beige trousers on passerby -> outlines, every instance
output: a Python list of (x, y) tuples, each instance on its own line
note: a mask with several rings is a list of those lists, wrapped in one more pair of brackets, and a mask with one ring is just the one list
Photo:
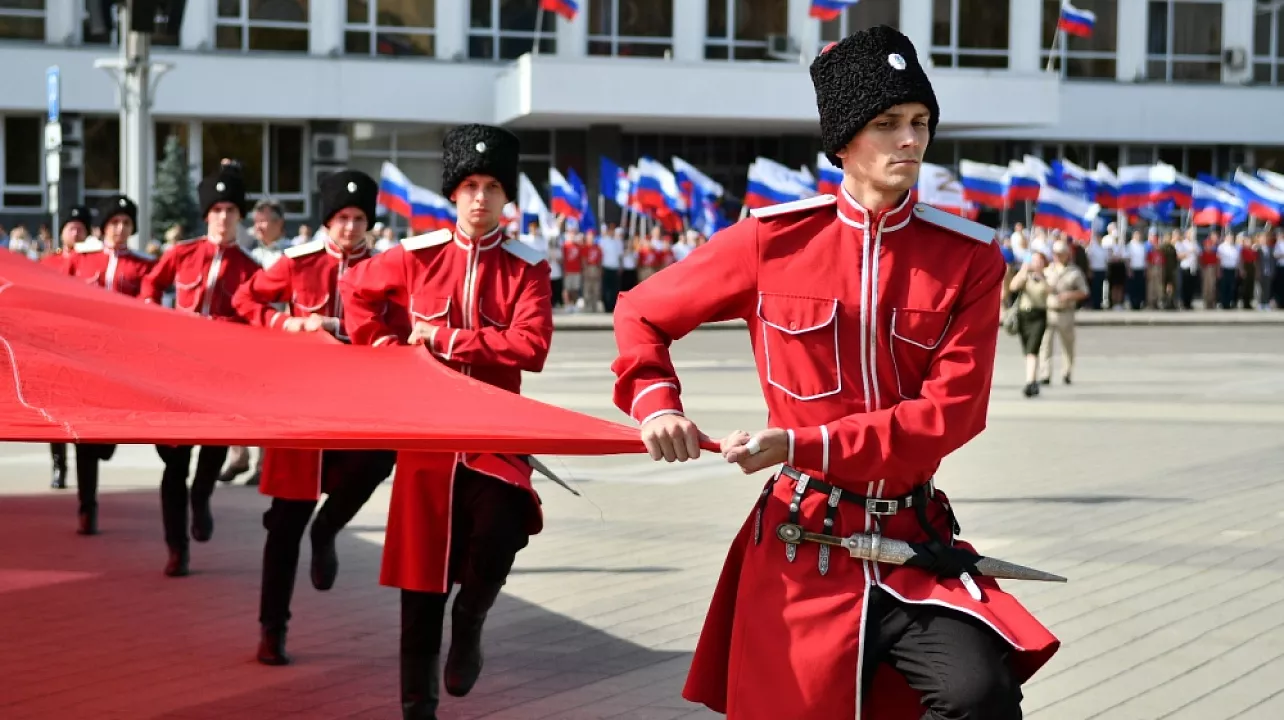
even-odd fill
[(602, 302), (602, 267), (587, 265), (583, 269), (583, 281), (582, 296), (584, 303), (584, 309), (589, 312), (597, 312)]
[(1049, 310), (1047, 314), (1047, 324), (1039, 354), (1040, 380), (1049, 380), (1052, 376), (1052, 350), (1055, 339), (1060, 338), (1064, 366), (1062, 377), (1072, 376), (1075, 352), (1075, 314), (1073, 310), (1067, 311)]
[(1217, 306), (1217, 289), (1218, 267), (1214, 265), (1201, 267), (1202, 295), (1204, 309), (1211, 309), (1215, 310)]

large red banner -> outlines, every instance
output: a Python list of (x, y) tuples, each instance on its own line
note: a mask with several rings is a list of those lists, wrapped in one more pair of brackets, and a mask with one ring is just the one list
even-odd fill
[(297, 335), (207, 319), (153, 305), (88, 285), (11, 253), (0, 252), (0, 440), (21, 441), (242, 445), (307, 448), (384, 448), (528, 454), (596, 455), (644, 451), (636, 429), (548, 405), (482, 384), (444, 367), (420, 347), (357, 347), (328, 342), (315, 335)]

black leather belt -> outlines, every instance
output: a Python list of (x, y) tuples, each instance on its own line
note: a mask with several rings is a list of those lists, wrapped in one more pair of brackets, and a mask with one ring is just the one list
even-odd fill
[(780, 475), (790, 478), (801, 486), (795, 493), (798, 498), (807, 488), (827, 494), (841, 502), (851, 502), (862, 506), (869, 515), (884, 516), (894, 515), (903, 510), (913, 508), (917, 504), (925, 504), (931, 500), (934, 494), (933, 480), (929, 479), (926, 484), (918, 487), (910, 493), (896, 498), (874, 498), (862, 495), (822, 482), (786, 465), (782, 467)]

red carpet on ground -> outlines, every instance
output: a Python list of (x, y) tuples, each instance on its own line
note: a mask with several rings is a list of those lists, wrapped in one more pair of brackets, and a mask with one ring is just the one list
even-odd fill
[(247, 445), (306, 448), (385, 448), (527, 454), (591, 455), (643, 452), (636, 429), (548, 405), (485, 385), (446, 368), (420, 347), (355, 347), (309, 335), (295, 335), (203, 318), (146, 303), (69, 278), (17, 255), (0, 251), (0, 441)]

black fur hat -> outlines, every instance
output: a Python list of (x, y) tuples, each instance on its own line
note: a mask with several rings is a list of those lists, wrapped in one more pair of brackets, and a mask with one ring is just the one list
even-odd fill
[(377, 182), (366, 173), (354, 170), (345, 170), (328, 175), (322, 182), (320, 186), (321, 223), (325, 227), (333, 217), (342, 210), (348, 208), (357, 208), (365, 213), (368, 224), (374, 224), (379, 187)]
[(467, 176), (476, 174), (494, 177), (502, 186), (509, 201), (517, 200), (518, 170), (520, 142), (512, 132), (499, 127), (477, 124), (457, 126), (449, 131), (443, 141), (443, 171), (442, 194), (448, 199)]
[(230, 202), (239, 208), (243, 217), (248, 214), (250, 209), (247, 203), (245, 185), (240, 162), (224, 160), (219, 169), (203, 179), (198, 187), (198, 193), (201, 215), (204, 219), (215, 204), (222, 202)]
[(137, 204), (126, 196), (117, 194), (106, 198), (99, 204), (97, 225), (104, 228), (115, 215), (125, 215), (130, 219), (133, 230), (137, 231)]
[(81, 205), (70, 207), (59, 229), (60, 231), (66, 227), (66, 225), (72, 222), (78, 222), (82, 224), (87, 234), (90, 230), (93, 224), (91, 211), (88, 207)]
[(919, 60), (914, 46), (908, 37), (888, 26), (877, 26), (853, 34), (839, 42), (829, 44), (811, 64), (810, 71), (817, 99), (823, 148), (831, 162), (841, 168), (841, 160), (835, 155), (873, 119), (895, 105), (914, 102), (922, 102), (930, 111), (929, 132), (934, 137), (940, 114), (937, 99), (929, 79)]

